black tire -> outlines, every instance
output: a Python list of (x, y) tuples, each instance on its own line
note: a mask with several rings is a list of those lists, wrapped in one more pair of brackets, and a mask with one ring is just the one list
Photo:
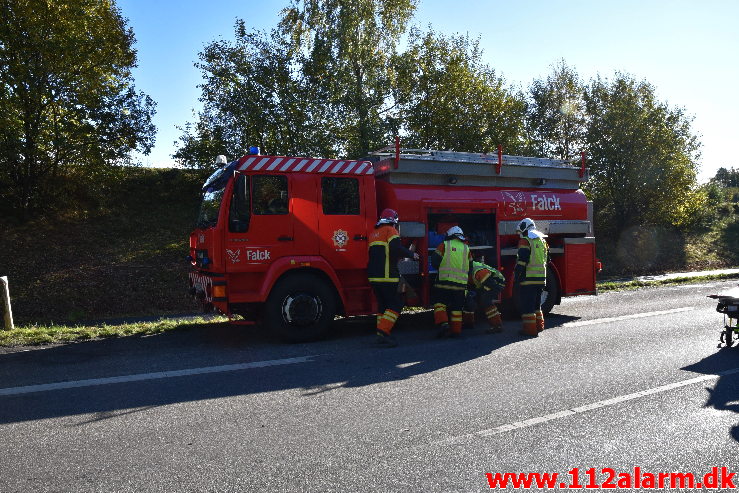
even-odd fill
[(296, 274), (278, 281), (269, 296), (265, 306), (264, 319), (268, 328), (274, 330), (280, 338), (288, 342), (304, 342), (318, 339), (326, 335), (335, 316), (337, 303), (334, 292), (328, 283), (316, 276), (308, 274)]
[(726, 347), (731, 347), (733, 344), (733, 338), (732, 340), (733, 334), (733, 328), (731, 327), (727, 327), (725, 328), (725, 332), (724, 334)]
[(545, 315), (550, 313), (554, 306), (559, 302), (561, 294), (559, 284), (556, 276), (552, 268), (548, 268), (547, 271), (546, 285), (542, 295), (542, 306), (541, 304), (542, 311)]

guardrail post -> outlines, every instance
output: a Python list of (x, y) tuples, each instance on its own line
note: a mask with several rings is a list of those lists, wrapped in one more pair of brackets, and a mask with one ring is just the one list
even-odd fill
[(2, 297), (4, 308), (4, 328), (8, 330), (14, 329), (11, 305), (9, 291), (9, 287), (7, 275), (0, 277), (0, 296)]

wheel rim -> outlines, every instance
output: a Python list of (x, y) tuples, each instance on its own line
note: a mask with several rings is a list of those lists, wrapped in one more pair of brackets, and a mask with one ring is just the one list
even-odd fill
[(306, 326), (315, 323), (320, 319), (322, 311), (322, 304), (320, 298), (307, 293), (297, 293), (288, 295), (283, 301), (282, 306), (282, 316), (284, 321), (290, 325), (299, 326)]

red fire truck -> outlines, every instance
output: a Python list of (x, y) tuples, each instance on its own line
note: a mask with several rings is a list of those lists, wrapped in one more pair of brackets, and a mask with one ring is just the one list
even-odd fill
[(592, 224), (592, 207), (579, 185), (589, 177), (584, 158), (576, 163), (547, 159), (494, 154), (405, 149), (396, 146), (378, 151), (365, 161), (258, 155), (247, 155), (229, 163), (220, 156), (223, 166), (207, 180), (197, 226), (190, 236), (190, 293), (206, 308), (214, 308), (227, 315), (241, 315), (245, 322), (260, 322), (287, 340), (311, 340), (325, 334), (336, 315), (349, 316), (375, 314), (376, 304), (366, 274), (368, 237), (382, 208), (391, 208), (399, 212), (401, 241), (408, 247), (414, 244), (421, 260), (404, 260), (399, 264), (407, 305), (428, 307), (434, 274), (428, 258), (448, 227), (460, 225), (477, 255), (504, 273), (508, 282), (501, 301), (516, 301), (512, 278), (517, 250), (516, 224), (524, 217), (534, 218), (538, 229), (546, 233), (551, 255), (543, 307), (547, 313), (564, 296), (596, 294), (595, 279), (598, 270)]

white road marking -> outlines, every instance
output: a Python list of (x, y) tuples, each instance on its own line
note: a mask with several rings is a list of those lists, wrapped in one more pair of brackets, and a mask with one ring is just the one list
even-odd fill
[(396, 368), (401, 369), (407, 368), (421, 363), (421, 361), (417, 361), (415, 362), (401, 363), (397, 365), (396, 364)]
[(589, 404), (521, 421), (504, 424), (497, 427), (479, 431), (464, 437), (477, 436), (487, 437), (505, 432), (524, 428), (565, 417), (615, 405), (624, 402), (646, 396), (656, 394), (702, 382), (734, 374), (739, 373), (739, 367), (714, 374), (701, 376), (629, 394), (619, 396)]
[(0, 396), (16, 395), (30, 393), (113, 384), (134, 382), (158, 379), (226, 372), (265, 367), (310, 362), (316, 356), (304, 356), (291, 358), (227, 365), (178, 370), (110, 377), (62, 382), (5, 388), (0, 389)]
[(668, 310), (640, 313), (615, 317), (602, 318), (591, 320), (572, 322), (567, 322), (561, 325), (567, 327), (577, 327), (624, 320), (643, 318), (654, 316), (663, 315), (694, 310), (696, 307), (684, 307)]

